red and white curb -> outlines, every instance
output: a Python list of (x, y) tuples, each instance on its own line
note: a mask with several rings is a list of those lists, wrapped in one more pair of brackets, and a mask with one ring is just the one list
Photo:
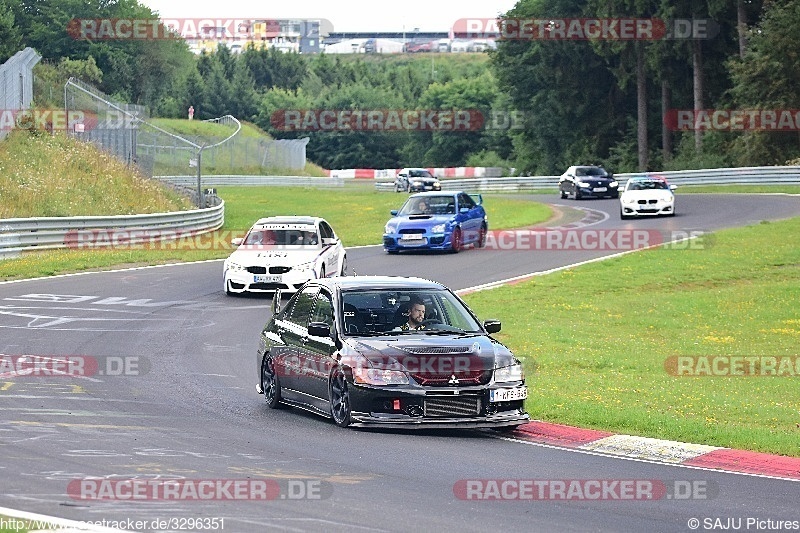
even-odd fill
[(780, 478), (800, 482), (800, 457), (790, 457), (704, 445), (617, 434), (599, 430), (585, 429), (570, 426), (539, 421), (535, 421), (520, 426), (510, 435), (518, 440), (632, 459), (731, 472)]

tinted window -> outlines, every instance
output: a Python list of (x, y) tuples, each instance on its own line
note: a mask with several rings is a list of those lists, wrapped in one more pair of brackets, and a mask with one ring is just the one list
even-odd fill
[(463, 208), (465, 207), (470, 209), (476, 206), (475, 202), (465, 193), (462, 193), (458, 195), (459, 201), (459, 208)]
[(320, 231), (321, 237), (326, 239), (335, 237), (332, 228), (325, 222), (320, 222)]
[(308, 287), (296, 296), (291, 303), (291, 307), (287, 314), (285, 319), (288, 321), (304, 327), (307, 327), (314, 305), (317, 287)]
[(320, 291), (316, 298), (316, 303), (312, 317), (311, 322), (322, 322), (327, 324), (332, 327), (333, 325), (333, 307), (331, 298), (327, 293)]

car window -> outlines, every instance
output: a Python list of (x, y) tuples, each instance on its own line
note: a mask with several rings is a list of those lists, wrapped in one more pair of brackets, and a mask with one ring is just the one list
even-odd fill
[(334, 233), (331, 227), (325, 222), (321, 221), (319, 225), (320, 230), (321, 238), (325, 239), (334, 238)]
[(418, 215), (425, 214), (432, 215), (455, 214), (455, 197), (450, 194), (445, 196), (422, 196), (409, 198), (400, 210), (398, 216)]
[(470, 209), (476, 206), (475, 202), (465, 193), (458, 194), (459, 203), (459, 207), (461, 208), (465, 207)]
[(316, 302), (310, 322), (321, 322), (326, 324), (331, 327), (334, 325), (333, 316), (333, 306), (331, 296), (326, 292), (321, 290), (316, 297)]
[(358, 325), (345, 331), (350, 335), (372, 335), (390, 333), (395, 334), (402, 325), (408, 321), (408, 312), (411, 302), (422, 301), (425, 306), (426, 330), (431, 332), (442, 331), (457, 333), (470, 332), (474, 333), (480, 331), (480, 326), (458, 298), (448, 291), (439, 289), (427, 290), (402, 290), (376, 289), (344, 291), (342, 297), (345, 321)]
[(429, 171), (425, 170), (413, 170), (411, 171), (410, 172), (410, 176), (413, 177), (424, 177), (431, 178), (433, 177)]
[(317, 291), (317, 287), (307, 287), (292, 299), (291, 307), (288, 311), (285, 320), (306, 328), (314, 308), (315, 299)]

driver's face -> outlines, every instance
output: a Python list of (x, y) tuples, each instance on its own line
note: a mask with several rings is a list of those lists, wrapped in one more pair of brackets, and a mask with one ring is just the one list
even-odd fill
[(422, 304), (414, 304), (409, 311), (409, 318), (410, 322), (417, 324), (421, 323), (424, 319), (425, 315), (425, 306)]

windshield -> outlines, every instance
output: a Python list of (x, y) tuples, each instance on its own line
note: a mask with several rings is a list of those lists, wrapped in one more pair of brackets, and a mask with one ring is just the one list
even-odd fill
[(668, 189), (668, 186), (666, 182), (659, 180), (655, 180), (651, 181), (633, 181), (630, 185), (628, 189), (631, 190), (655, 190)]
[(580, 167), (576, 169), (576, 176), (590, 176), (603, 177), (608, 176), (606, 172), (603, 168), (595, 167)]
[(425, 170), (410, 170), (409, 172), (409, 176), (413, 178), (413, 177), (420, 178), (433, 178), (433, 177), (429, 171)]
[(318, 242), (317, 233), (312, 229), (272, 229), (268, 228), (252, 229), (245, 238), (243, 244), (246, 245), (263, 245), (286, 246), (301, 246), (316, 245)]
[(442, 289), (422, 290), (399, 290), (380, 289), (376, 290), (357, 290), (344, 292), (342, 298), (342, 323), (347, 336), (392, 335), (405, 334), (482, 333), (480, 325), (460, 300), (450, 292)]
[(450, 215), (456, 213), (456, 201), (455, 197), (451, 195), (445, 196), (435, 196), (413, 197), (409, 198), (400, 210), (398, 216), (421, 215)]

